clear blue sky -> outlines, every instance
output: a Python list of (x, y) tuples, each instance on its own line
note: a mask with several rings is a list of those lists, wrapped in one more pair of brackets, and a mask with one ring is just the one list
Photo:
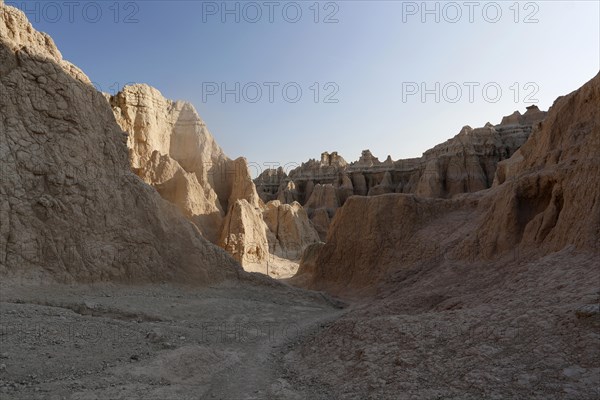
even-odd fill
[[(229, 157), (245, 156), (250, 162), (283, 164), (317, 158), (322, 151), (337, 151), (348, 160), (357, 160), (361, 150), (368, 148), (383, 161), (389, 153), (393, 159), (420, 156), (423, 151), (455, 135), (463, 125), (482, 126), (488, 121), (498, 123), (501, 117), (536, 101), (540, 108), (547, 109), (556, 97), (576, 89), (599, 72), (600, 64), (600, 10), (598, 1), (549, 1), (527, 2), (482, 2), (471, 10), (462, 1), (451, 4), (427, 2), (432, 14), (422, 14), (422, 2), (370, 1), (319, 2), (316, 17), (314, 1), (278, 2), (271, 7), (265, 2), (226, 2), (228, 9), (238, 8), (240, 23), (235, 22), (236, 13), (221, 15), (225, 3), (193, 1), (121, 1), (115, 8), (115, 1), (94, 2), (81, 1), (70, 11), (66, 2), (5, 1), (29, 10), (28, 14), (35, 28), (51, 34), (65, 58), (82, 68), (103, 91), (113, 92), (126, 82), (149, 83), (169, 98), (191, 101)], [(233, 88), (240, 82), (240, 102), (236, 104), (234, 95), (207, 95), (212, 82)], [(431, 90), (440, 82), (440, 102), (430, 93), (422, 100), (420, 94), (408, 95), (423, 83)], [(283, 85), (295, 81), (304, 94), (294, 104), (295, 87), (288, 87), (287, 100), (282, 92)], [(337, 90), (337, 103), (324, 103), (325, 96)], [(256, 90), (253, 84), (241, 88), (254, 81), (262, 88), (262, 96), (255, 104)], [(267, 82), (279, 83), (270, 102)], [(473, 102), (469, 98), (469, 85), (464, 82), (475, 82), (480, 86), (473, 86)], [(303, 13), (298, 22), (291, 23), (296, 18), (297, 4)], [(319, 96), (315, 104), (315, 82), (319, 82)], [(503, 94), (495, 101), (497, 86)], [(457, 85), (463, 96), (457, 98)], [(488, 83), (486, 97), (482, 89)]]

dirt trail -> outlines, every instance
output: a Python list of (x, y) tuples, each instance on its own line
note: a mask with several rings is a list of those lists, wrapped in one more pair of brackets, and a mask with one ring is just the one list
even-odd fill
[(263, 287), (227, 285), (198, 289), (189, 289), (164, 285), (137, 287), (106, 285), (82, 286), (20, 287), (3, 285), (0, 290), (0, 398), (5, 399), (239, 399), (329, 399), (334, 397), (327, 387), (304, 380), (285, 368), (284, 358), (307, 337), (324, 328), (345, 312), (320, 295), (284, 286), (267, 290)]
[(207, 393), (209, 397), (221, 399), (261, 399), (270, 398), (293, 399), (331, 399), (332, 395), (326, 387), (314, 386), (304, 383), (284, 366), (284, 356), (292, 350), (304, 340), (308, 334), (316, 332), (338, 317), (339, 313), (324, 314), (318, 313), (316, 316), (293, 323), (283, 335), (277, 335), (271, 340), (264, 341), (250, 349), (238, 367), (231, 370), (227, 370), (215, 376)]

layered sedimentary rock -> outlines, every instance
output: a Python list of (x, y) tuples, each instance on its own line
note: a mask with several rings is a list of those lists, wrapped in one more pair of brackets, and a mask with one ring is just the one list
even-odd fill
[(265, 203), (276, 198), (282, 181), (286, 179), (287, 175), (281, 166), (276, 169), (272, 168), (268, 168), (263, 171), (254, 181), (258, 193), (261, 198)]
[(128, 141), (130, 163), (133, 170), (147, 183), (155, 187), (163, 196), (177, 205), (197, 226), (210, 241), (217, 242), (225, 215), (230, 204), (240, 199), (245, 199), (252, 204), (256, 203), (257, 197), (244, 159), (230, 160), (218, 145), (192, 105), (185, 102), (167, 100), (155, 89), (147, 85), (126, 86), (121, 92), (109, 99), (117, 121), (124, 130), (130, 133)]
[(600, 106), (600, 74), (574, 93), (557, 99), (545, 120), (538, 125), (529, 139), (512, 158), (500, 163), (493, 189), (465, 194), (448, 199), (437, 199), (411, 194), (391, 194), (369, 197), (351, 197), (335, 215), (324, 247), (310, 257), (310, 265), (300, 268), (300, 275), (308, 270), (313, 275), (312, 286), (321, 288), (334, 287), (372, 288), (395, 269), (402, 268), (409, 270), (416, 265), (493, 259), (517, 255), (523, 259), (542, 256), (571, 246), (576, 250), (597, 252), (600, 233), (600, 118), (597, 111)]
[[(50, 37), (33, 29), (22, 12), (0, 3), (0, 195), (0, 273), (42, 278), (49, 277), (63, 281), (96, 281), (100, 280), (131, 281), (187, 280), (191, 282), (211, 282), (238, 276), (240, 267), (222, 250), (206, 241), (195, 227), (153, 189), (131, 172), (127, 152), (128, 137), (118, 125), (104, 96), (95, 90), (83, 72), (64, 60)], [(170, 193), (192, 191), (198, 183), (178, 166), (149, 152), (140, 152), (154, 168), (157, 179), (163, 184), (173, 183), (174, 188), (162, 187)], [(181, 206), (191, 211), (205, 205), (191, 202)], [(155, 145), (161, 149), (167, 143), (160, 141)], [(146, 123), (138, 118), (131, 123)]]
[(229, 252), (239, 262), (243, 265), (252, 264), (261, 264), (268, 260), (269, 254), (269, 245), (267, 237), (267, 233), (268, 229), (262, 218), (262, 214), (260, 208), (254, 206), (244, 199), (241, 199), (232, 204), (226, 216), (219, 240), (219, 245)]
[(288, 356), (288, 365), (296, 375), (337, 387), (341, 398), (399, 398), (448, 398), (548, 398), (560, 393), (569, 398), (597, 398), (600, 353), (598, 343), (599, 312), (600, 166), (600, 74), (577, 91), (557, 100), (542, 123), (516, 154), (498, 165), (494, 187), (488, 190), (458, 195), (450, 199), (432, 199), (409, 194), (387, 194), (379, 196), (350, 198), (336, 214), (326, 244), (309, 247), (301, 261), (300, 274), (292, 280), (300, 285), (331, 291), (354, 300), (365, 295), (369, 299), (306, 341), (293, 355)]
[(304, 249), (310, 245), (320, 241), (318, 234), (309, 220), (306, 212), (302, 206), (296, 202), (289, 204), (282, 204), (278, 201), (272, 201), (267, 204), (263, 213), (264, 220), (269, 230), (269, 235), (270, 253), (283, 258), (295, 260), (300, 258)]
[[(462, 201), (456, 200), (422, 198), (411, 194), (388, 194), (379, 196), (353, 196), (337, 212), (332, 222), (324, 245), (319, 249), (318, 254), (310, 257), (310, 265), (300, 264), (298, 275), (311, 274), (309, 287), (335, 291), (368, 288), (373, 289), (390, 268), (402, 263), (425, 262), (435, 258), (439, 250), (438, 240), (440, 235), (450, 237), (469, 220), (465, 218), (452, 225), (444, 218), (447, 214), (468, 215), (476, 206), (476, 201), (466, 204)], [(438, 229), (425, 233), (434, 222)]]
[[(260, 174), (254, 181), (258, 192), (261, 198), (265, 203), (272, 200), (279, 200), (284, 203), (291, 203), (294, 201), (299, 201), (303, 204), (309, 199), (315, 182), (310, 179), (301, 181), (302, 187), (298, 189), (293, 179), (284, 172), (283, 168), (280, 167), (276, 169), (267, 169)], [(312, 159), (305, 163), (300, 167), (294, 169), (291, 174), (298, 175), (298, 171), (301, 170), (308, 176), (317, 177), (321, 175), (335, 176), (338, 172), (338, 170), (346, 168), (348, 164), (337, 152), (323, 152), (320, 161)], [(329, 184), (334, 181), (328, 181)]]
[[(117, 120), (124, 130), (130, 132), (128, 143), (130, 162), (133, 170), (146, 182), (154, 187), (163, 197), (176, 205), (202, 232), (206, 238), (227, 250), (243, 265), (267, 263), (270, 249), (280, 257), (298, 259), (307, 242), (301, 239), (294, 248), (286, 239), (298, 235), (298, 225), (311, 236), (318, 236), (302, 212), (295, 211), (289, 214), (293, 219), (271, 229), (263, 221), (263, 211), (268, 211), (258, 194), (244, 158), (230, 160), (218, 145), (191, 104), (184, 102), (167, 100), (155, 89), (146, 85), (126, 86), (123, 91), (109, 99)], [(287, 190), (281, 192), (283, 203), (292, 203), (296, 193), (293, 182), (288, 182)], [(286, 175), (281, 170), (273, 172), (276, 178)]]
[(313, 189), (309, 198), (305, 204), (305, 207), (309, 209), (316, 209), (323, 208), (330, 212), (334, 212), (340, 205), (340, 203), (337, 190), (333, 185), (329, 184), (317, 184)]
[[(256, 181), (261, 195), (266, 200), (277, 198), (283, 202), (297, 201), (306, 207), (312, 220), (316, 210), (326, 208), (331, 218), (337, 208), (331, 205), (337, 201), (341, 207), (351, 195), (374, 196), (389, 193), (413, 193), (423, 197), (438, 198), (450, 198), (459, 194), (479, 191), (492, 186), (498, 162), (510, 158), (528, 138), (533, 128), (545, 118), (546, 112), (541, 111), (535, 106), (530, 106), (523, 116), (517, 111), (497, 125), (487, 124), (483, 127), (474, 129), (466, 126), (453, 138), (425, 152), (421, 158), (393, 161), (389, 155), (383, 163), (368, 150), (363, 151), (358, 161), (348, 164), (336, 153), (323, 153), (320, 161), (310, 160), (286, 175), (269, 170), (264, 172), (262, 178)], [(314, 189), (320, 187), (315, 196)], [(322, 189), (329, 186), (334, 189)]]
[(235, 202), (226, 217), (218, 244), (224, 248), (232, 254), (242, 265), (255, 267), (258, 265), (273, 264), (277, 258), (292, 260), (299, 260), (305, 248), (320, 241), (319, 235), (309, 220), (305, 211), (298, 203), (282, 204), (278, 201), (272, 201), (263, 206), (253, 205), (244, 199)]
[(494, 188), (481, 207), (483, 213), (471, 245), (483, 247), (486, 255), (515, 248), (538, 248), (547, 251), (557, 251), (570, 244), (579, 249), (598, 249), (600, 244), (600, 124), (600, 73), (577, 91), (557, 99), (550, 110), (548, 116), (528, 140), (511, 159), (501, 162), (497, 171)]

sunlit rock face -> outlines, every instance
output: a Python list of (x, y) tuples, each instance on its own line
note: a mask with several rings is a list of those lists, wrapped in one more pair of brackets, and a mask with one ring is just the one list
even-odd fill
[[(193, 222), (206, 238), (224, 248), (242, 265), (259, 265), (267, 263), (271, 254), (288, 259), (299, 259), (302, 251), (305, 247), (319, 240), (318, 235), (300, 205), (288, 205), (266, 206), (259, 196), (249, 173), (247, 162), (244, 158), (232, 160), (227, 157), (190, 103), (166, 100), (156, 89), (146, 85), (126, 86), (123, 91), (109, 98), (116, 119), (122, 128), (130, 133), (128, 141), (130, 163), (133, 171), (146, 182), (151, 185), (166, 199), (173, 203)], [(288, 191), (281, 194), (284, 203), (293, 203), (295, 189), (290, 181)], [(266, 177), (265, 182), (286, 175), (281, 171), (276, 171), (272, 177)], [(270, 224), (266, 224), (263, 218), (269, 218)]]

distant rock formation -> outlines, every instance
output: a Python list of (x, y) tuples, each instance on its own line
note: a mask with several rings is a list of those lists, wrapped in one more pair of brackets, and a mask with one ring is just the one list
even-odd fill
[(321, 162), (320, 167), (333, 167), (342, 168), (346, 166), (347, 162), (336, 152), (332, 152), (331, 154), (327, 152), (323, 152), (321, 155)]
[[(465, 194), (448, 199), (425, 197), (412, 194), (391, 194), (367, 197), (353, 196), (338, 210), (329, 230), (325, 245), (313, 248), (304, 258), (299, 270), (299, 281), (314, 289), (326, 289), (342, 292), (351, 288), (373, 288), (393, 271), (403, 276), (410, 276), (410, 268), (419, 265), (435, 266), (443, 262), (469, 262), (518, 256), (522, 260), (528, 257), (538, 258), (569, 246), (578, 251), (597, 252), (600, 235), (600, 130), (600, 73), (577, 91), (557, 99), (543, 122), (537, 125), (526, 143), (509, 159), (499, 162), (492, 190)], [(444, 154), (446, 145), (439, 145), (427, 154), (436, 172), (440, 172), (440, 157), (430, 157), (437, 152)], [(494, 134), (490, 127), (486, 127), (471, 144), (471, 148), (481, 148), (486, 136)], [(474, 188), (477, 183), (483, 187), (491, 182), (485, 173), (486, 180), (462, 180)], [(465, 143), (464, 135), (473, 135), (473, 129), (464, 128), (455, 140)], [(479, 163), (482, 170), (493, 167)]]
[(258, 195), (266, 203), (277, 198), (280, 186), (283, 181), (286, 180), (287, 176), (282, 167), (276, 169), (272, 168), (265, 169), (254, 181)]
[(299, 260), (306, 247), (320, 241), (317, 232), (309, 220), (305, 211), (298, 203), (282, 204), (278, 201), (271, 201), (263, 207), (254, 205), (243, 199), (236, 201), (226, 216), (219, 243), (224, 248), (228, 251), (244, 266), (253, 265), (261, 265), (272, 261), (270, 254), (288, 260)]
[(318, 243), (320, 239), (317, 232), (309, 220), (305, 210), (299, 203), (295, 202), (291, 204), (282, 204), (278, 201), (272, 201), (267, 204), (263, 214), (264, 220), (269, 229), (268, 233), (270, 249), (270, 253), (286, 259), (296, 260), (300, 259), (304, 250), (311, 244)]
[[(94, 88), (83, 72), (64, 60), (50, 37), (34, 30), (23, 12), (0, 3), (0, 253), (0, 274), (27, 279), (69, 281), (108, 281), (135, 282), (173, 280), (201, 283), (215, 282), (240, 276), (241, 269), (227, 253), (210, 243), (168, 202), (131, 172), (126, 145), (128, 137), (118, 125), (104, 96)], [(219, 206), (208, 202), (209, 194), (197, 199), (179, 193), (196, 192), (201, 181), (170, 159), (151, 151), (149, 147), (163, 149), (171, 144), (162, 136), (158, 136), (144, 148), (138, 146), (136, 163), (141, 175), (157, 182), (157, 188), (175, 199), (180, 208), (191, 214), (210, 212)], [(130, 122), (142, 127), (165, 121), (152, 121), (140, 114)], [(184, 105), (178, 105), (179, 114), (190, 113)], [(144, 157), (144, 166), (138, 162)]]
[[(374, 196), (390, 193), (413, 193), (423, 197), (436, 198), (450, 198), (462, 193), (468, 193), (490, 188), (493, 183), (498, 163), (511, 157), (527, 139), (536, 125), (544, 119), (547, 114), (534, 106), (529, 106), (526, 113), (522, 115), (517, 111), (497, 125), (487, 124), (483, 127), (474, 129), (466, 126), (453, 138), (426, 151), (421, 158), (393, 161), (389, 155), (383, 163), (368, 150), (363, 151), (358, 161), (348, 164), (336, 153), (323, 153), (320, 162), (312, 159), (290, 172), (288, 176), (280, 171), (267, 170), (255, 180), (259, 194), (265, 202), (276, 198), (285, 203), (296, 201), (304, 206), (313, 222), (316, 211), (322, 208), (326, 209), (330, 219), (351, 195)], [(319, 229), (325, 229), (326, 220), (323, 212), (319, 212)]]
[(252, 205), (245, 199), (241, 199), (232, 204), (230, 209), (226, 216), (220, 238), (218, 244), (230, 253), (239, 262), (243, 265), (254, 264), (260, 264), (266, 262), (269, 256), (269, 245), (267, 237), (267, 227), (262, 218), (262, 214), (260, 209)]

